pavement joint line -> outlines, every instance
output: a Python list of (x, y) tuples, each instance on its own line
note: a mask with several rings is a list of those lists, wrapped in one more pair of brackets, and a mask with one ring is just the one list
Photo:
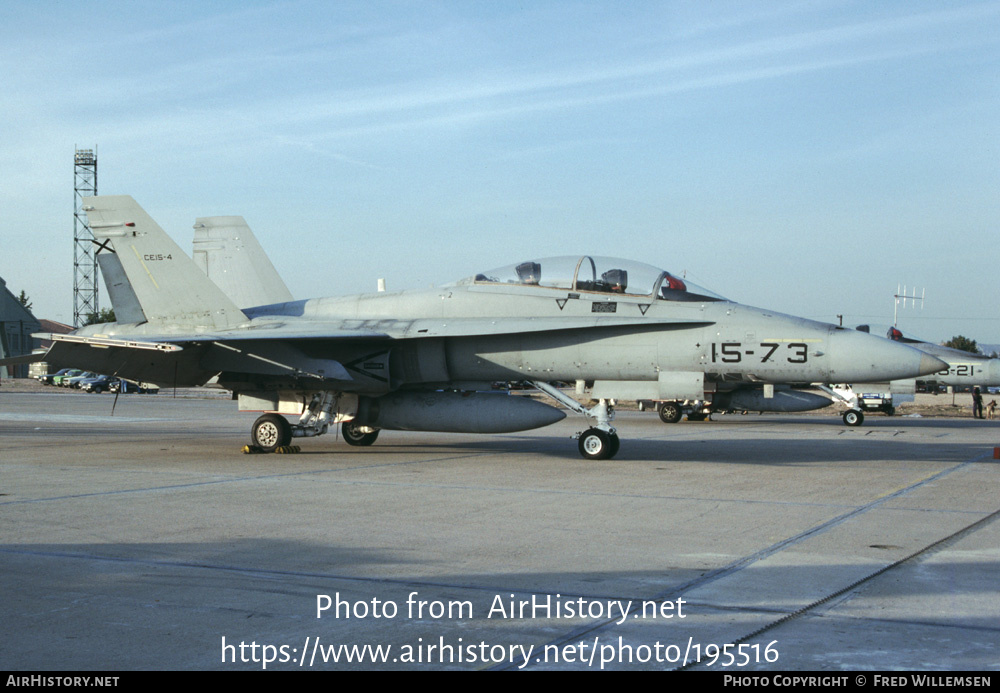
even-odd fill
[[(735, 640), (731, 644), (738, 644), (743, 643), (785, 623), (805, 614), (839, 596), (844, 595), (859, 588), (885, 573), (921, 556), (934, 553), (963, 537), (996, 520), (1000, 515), (1000, 508), (961, 529), (926, 546), (856, 581), (849, 585), (783, 616), (775, 621), (760, 628), (753, 632)], [(696, 662), (679, 667), (675, 670), (686, 669), (701, 663)]]
[[(487, 594), (512, 593), (516, 595), (539, 594), (549, 594), (556, 596), (557, 592), (545, 592), (518, 590), (492, 585), (462, 584), (453, 582), (399, 578), (346, 575), (322, 572), (243, 567), (192, 561), (100, 555), (67, 551), (43, 551), (0, 546), (0, 555), (27, 556), (41, 558), (67, 559), (169, 568), (190, 568), (202, 570), (234, 573), (252, 577), (276, 578), (285, 577), (300, 577), (369, 584), (399, 585), (409, 587), (427, 587), (454, 590), (462, 590)], [(592, 599), (606, 599), (601, 595), (561, 591), (560, 595), (566, 597)], [(631, 600), (643, 600), (638, 595)]]
[[(663, 601), (673, 594), (682, 594), (687, 590), (699, 588), (743, 570), (749, 566), (812, 537), (825, 532), (856, 516), (866, 513), (892, 499), (916, 489), (991, 456), (991, 450), (930, 475), (906, 487), (880, 497), (851, 511), (838, 516), (738, 560), (651, 597), (646, 601)], [(914, 554), (891, 564), (843, 589), (784, 616), (773, 623), (734, 642), (743, 642), (787, 620), (797, 614), (827, 601), (927, 550), (1000, 514), (998, 510), (954, 534), (937, 541)], [(579, 626), (562, 635), (550, 639), (543, 647), (551, 645), (558, 647), (617, 624), (618, 618), (605, 618), (587, 625)], [(530, 667), (532, 663), (520, 660), (495, 667), (499, 671), (521, 666)], [(634, 605), (624, 617), (637, 611)]]
[(7, 501), (0, 502), (0, 506), (37, 503), (74, 499), (175, 490), (179, 489), (251, 481), (260, 481), (301, 476), (312, 476), (329, 473), (336, 473), (384, 467), (388, 468), (442, 461), (480, 457), (491, 453), (483, 452), (419, 460), (354, 466), (342, 469), (323, 469), (271, 474), (256, 476), (242, 476), (169, 485), (65, 495), (61, 496)]
[(954, 624), (946, 621), (940, 622), (924, 621), (909, 619), (895, 619), (866, 616), (857, 616), (840, 614), (818, 613), (813, 616), (817, 618), (858, 621), (863, 621), (867, 623), (878, 623), (896, 626), (903, 625), (937, 628), (972, 630), (988, 633), (1000, 633), (1000, 627), (993, 627), (982, 625), (974, 625), (966, 623), (960, 624)]
[[(603, 492), (554, 488), (528, 488), (513, 486), (492, 486), (356, 480), (330, 479), (325, 482), (336, 485), (455, 490), (466, 491), (471, 490), (489, 492), (510, 492), (549, 495), (565, 495), (583, 497), (597, 497), (672, 501), (707, 502), (742, 505), (765, 505), (785, 507), (857, 508), (849, 503), (820, 503), (777, 500), (753, 500), (730, 498)], [(174, 490), (219, 484), (259, 481), (353, 471), (384, 467), (388, 468), (433, 462), (450, 461), (478, 457), (487, 453), (477, 454), (361, 466), (342, 469), (324, 469), (257, 476), (237, 477), (168, 485), (29, 499), (0, 501), (0, 506), (46, 502), (94, 497)], [(905, 511), (979, 515), (976, 510), (942, 510), (927, 508), (906, 508)], [(885, 498), (906, 488), (881, 497)]]

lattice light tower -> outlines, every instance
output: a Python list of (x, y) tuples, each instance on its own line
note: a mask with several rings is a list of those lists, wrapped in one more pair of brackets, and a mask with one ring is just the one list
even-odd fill
[(83, 208), (83, 198), (97, 195), (97, 158), (96, 149), (76, 149), (74, 160), (74, 298), (73, 323), (75, 327), (79, 327), (91, 313), (99, 313), (97, 261), (93, 234)]

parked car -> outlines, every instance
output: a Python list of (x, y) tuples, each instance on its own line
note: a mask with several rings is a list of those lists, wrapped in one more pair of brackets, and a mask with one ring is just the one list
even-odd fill
[(116, 382), (112, 383), (109, 388), (109, 392), (119, 393), (140, 393), (157, 394), (159, 391), (159, 387), (148, 383), (137, 383), (123, 379), (116, 379)]
[(75, 376), (67, 378), (64, 377), (60, 383), (60, 386), (72, 388), (79, 388), (81, 382), (86, 379), (97, 377), (100, 374), (84, 371)]
[(52, 385), (62, 386), (64, 381), (70, 377), (74, 377), (83, 373), (83, 369), (70, 369), (59, 375), (55, 375), (52, 379)]
[(50, 373), (37, 376), (37, 380), (45, 385), (53, 385), (53, 379), (57, 376), (63, 376), (70, 372), (72, 369), (68, 368), (64, 368), (54, 373)]
[(79, 382), (79, 389), (89, 392), (99, 394), (110, 389), (112, 383), (118, 380), (115, 376), (100, 375), (93, 378), (88, 378)]

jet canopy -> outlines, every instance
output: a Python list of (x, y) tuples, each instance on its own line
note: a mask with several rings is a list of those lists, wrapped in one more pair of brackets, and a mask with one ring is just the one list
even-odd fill
[[(895, 326), (891, 326), (886, 329), (885, 338), (905, 344), (926, 344), (926, 341), (910, 337), (903, 334), (904, 333)], [(859, 325), (854, 329), (861, 332), (871, 333), (879, 331), (883, 327), (865, 324)]]
[(496, 284), (529, 286), (573, 291), (624, 295), (678, 301), (712, 301), (725, 300), (720, 296), (660, 269), (644, 263), (617, 258), (594, 256), (564, 256), (522, 262), (481, 273), (458, 283), (463, 284)]

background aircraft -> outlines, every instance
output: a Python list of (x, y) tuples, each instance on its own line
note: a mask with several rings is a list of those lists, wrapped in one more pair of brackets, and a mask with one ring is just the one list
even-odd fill
[(895, 328), (890, 328), (887, 333), (887, 339), (911, 346), (942, 360), (948, 365), (947, 370), (943, 369), (927, 378), (940, 384), (961, 387), (993, 387), (1000, 386), (1000, 358), (993, 358), (989, 356), (935, 344), (911, 338), (905, 337), (901, 331)]
[[(941, 370), (944, 362), (908, 346), (847, 329), (737, 304), (646, 264), (595, 256), (570, 256), (517, 263), (433, 289), (292, 301), (242, 309), (201, 270), (129, 196), (100, 196), (83, 201), (97, 242), (107, 241), (121, 271), (118, 292), (135, 298), (142, 321), (91, 325), (64, 336), (53, 335), (53, 347), (39, 358), (58, 366), (68, 364), (164, 386), (198, 386), (214, 378), (237, 395), (241, 410), (265, 411), (251, 427), (252, 443), (267, 452), (290, 443), (292, 438), (321, 435), (338, 422), (349, 445), (371, 445), (381, 429), (487, 433), (516, 431), (547, 425), (566, 417), (562, 410), (531, 398), (481, 392), (496, 381), (527, 381), (559, 403), (594, 421), (579, 437), (578, 449), (585, 458), (612, 458), (620, 449), (610, 399), (689, 399), (703, 397), (706, 390), (734, 383), (777, 384), (911, 378)], [(577, 394), (599, 401), (587, 408), (554, 384), (560, 382), (576, 383)]]
[[(948, 367), (925, 378), (937, 384), (963, 388), (1000, 386), (1000, 359), (906, 337), (897, 327), (889, 327), (886, 331), (886, 338), (895, 342), (909, 345), (943, 361)], [(847, 403), (850, 408), (843, 416), (847, 425), (860, 425), (863, 421), (863, 411), (881, 411), (889, 415), (895, 414), (895, 408), (900, 402), (913, 401), (916, 390), (916, 379), (906, 379), (887, 382), (870, 382), (836, 386), (832, 388), (835, 397)], [(868, 333), (872, 330), (869, 325), (862, 325), (856, 328), (859, 332)]]

